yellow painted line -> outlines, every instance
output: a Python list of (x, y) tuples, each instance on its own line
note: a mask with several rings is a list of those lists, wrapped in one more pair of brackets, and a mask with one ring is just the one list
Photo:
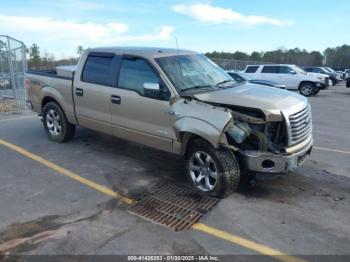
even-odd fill
[(192, 229), (203, 232), (207, 234), (226, 241), (243, 247), (264, 255), (270, 256), (276, 259), (287, 262), (301, 262), (306, 261), (299, 258), (292, 256), (286, 254), (280, 251), (266, 246), (255, 242), (227, 232), (207, 225), (202, 223), (197, 223), (192, 226)]
[(133, 200), (124, 196), (102, 185), (96, 183), (92, 181), (78, 175), (43, 158), (28, 151), (18, 146), (0, 139), (0, 144), (15, 151), (20, 154), (41, 164), (57, 172), (74, 180), (109, 196), (121, 199), (124, 202), (129, 205), (135, 202)]
[[(264, 255), (270, 256), (278, 260), (289, 262), (304, 262), (304, 260), (286, 254), (282, 252), (264, 245), (255, 242), (232, 234), (201, 223), (197, 223), (192, 226), (192, 229), (196, 230), (237, 245)], [(121, 195), (121, 194), (110, 189), (78, 175), (43, 158), (28, 151), (18, 146), (8, 142), (0, 139), (0, 144), (15, 151), (20, 154), (37, 162), (57, 172), (85, 185), (109, 196), (113, 197), (118, 198), (128, 205), (133, 205), (136, 201), (130, 198)]]
[(326, 151), (339, 153), (346, 154), (350, 154), (350, 151), (346, 151), (334, 149), (327, 148), (321, 147), (314, 147), (312, 148), (318, 150), (322, 151)]

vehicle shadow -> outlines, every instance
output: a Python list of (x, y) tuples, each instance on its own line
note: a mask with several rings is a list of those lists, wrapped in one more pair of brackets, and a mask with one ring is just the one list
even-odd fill
[[(72, 143), (85, 146), (88, 154), (93, 154), (99, 166), (102, 166), (104, 176), (113, 189), (123, 194), (136, 199), (157, 187), (161, 184), (168, 183), (182, 184), (187, 186), (188, 184), (184, 168), (184, 159), (175, 155), (157, 150), (131, 142), (105, 135), (86, 129), (78, 129), (77, 135)], [(315, 170), (301, 169), (302, 170), (290, 174), (276, 177), (257, 175), (255, 180), (243, 179), (236, 193), (248, 198), (266, 199), (284, 203), (288, 203), (306, 194), (317, 194), (317, 184), (315, 179), (318, 179), (319, 175)], [(307, 175), (302, 174), (306, 171)]]
[(166, 183), (174, 183), (187, 184), (187, 180), (185, 176), (184, 163), (184, 159), (175, 155), (157, 150), (131, 142), (106, 135), (85, 129), (79, 129), (73, 142), (84, 145), (90, 153), (94, 154), (98, 158), (102, 158), (98, 163), (104, 163), (103, 167), (103, 174), (114, 190), (131, 197), (137, 198), (161, 184)]

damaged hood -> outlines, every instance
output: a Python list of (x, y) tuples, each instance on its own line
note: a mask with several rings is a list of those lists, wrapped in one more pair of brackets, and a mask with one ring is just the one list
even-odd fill
[(259, 109), (265, 111), (281, 111), (287, 108), (292, 107), (298, 105), (307, 104), (307, 99), (304, 97), (295, 93), (289, 91), (276, 88), (249, 83), (245, 83), (234, 87), (216, 91), (206, 93), (196, 94), (195, 93), (194, 97), (205, 102), (237, 106)]

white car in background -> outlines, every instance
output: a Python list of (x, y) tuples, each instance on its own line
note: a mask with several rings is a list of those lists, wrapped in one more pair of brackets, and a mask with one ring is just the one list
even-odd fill
[(303, 95), (308, 97), (316, 95), (323, 86), (325, 81), (326, 81), (325, 77), (317, 74), (310, 74), (306, 72), (302, 69), (295, 65), (283, 64), (268, 64), (264, 65), (247, 65), (245, 69), (245, 73), (250, 74), (252, 77), (267, 80), (274, 81), (280, 84), (286, 85), (287, 89), (293, 90), (297, 90)]

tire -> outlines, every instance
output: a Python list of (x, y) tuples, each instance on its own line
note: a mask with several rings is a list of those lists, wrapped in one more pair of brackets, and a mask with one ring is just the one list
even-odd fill
[(186, 174), (187, 178), (194, 188), (200, 191), (213, 196), (222, 198), (227, 196), (234, 191), (235, 191), (239, 184), (241, 174), (239, 165), (235, 156), (231, 150), (223, 148), (218, 149), (214, 148), (211, 144), (202, 139), (196, 139), (190, 143), (186, 156)]
[(304, 82), (300, 84), (299, 90), (300, 94), (306, 97), (309, 97), (314, 95), (317, 89), (316, 85), (314, 83), (310, 82)]
[(320, 91), (321, 89), (320, 88), (316, 88), (315, 93), (314, 91), (314, 95), (317, 95)]
[(48, 135), (50, 139), (56, 142), (65, 142), (69, 140), (74, 136), (75, 130), (75, 125), (71, 124), (67, 121), (66, 117), (63, 111), (60, 107), (56, 102), (49, 102), (44, 106), (43, 113), (43, 123), (45, 130)]

